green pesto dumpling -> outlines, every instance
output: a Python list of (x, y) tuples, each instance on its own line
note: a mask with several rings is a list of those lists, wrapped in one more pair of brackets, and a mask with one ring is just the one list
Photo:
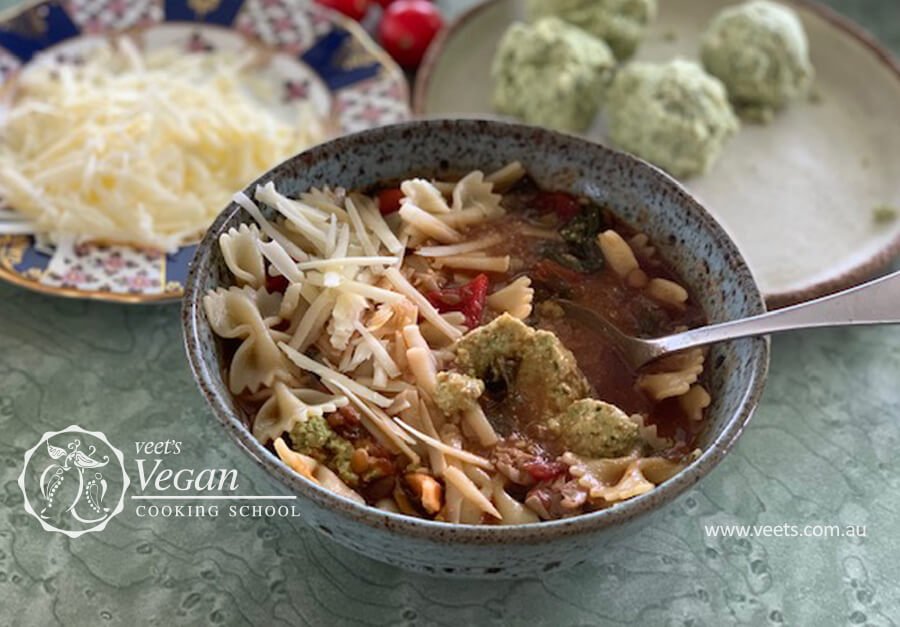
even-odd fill
[(624, 456), (634, 451), (641, 443), (639, 425), (631, 419), (620, 409), (612, 404), (589, 398), (585, 398), (572, 403), (565, 411), (548, 422), (548, 427), (560, 440), (566, 449), (580, 455), (596, 458), (608, 458)]
[(493, 62), (492, 75), (494, 84), (493, 105), (498, 112), (520, 118), (528, 123), (563, 131), (580, 132), (591, 125), (614, 71), (615, 60), (609, 48), (604, 42), (557, 18), (544, 18), (533, 24), (515, 23), (507, 30), (501, 41)]
[(680, 178), (705, 173), (718, 157), (725, 143), (739, 128), (739, 123), (731, 107), (724, 87), (719, 80), (709, 75), (696, 63), (678, 59), (662, 64), (634, 62), (620, 70), (608, 92), (606, 111), (611, 140), (620, 148), (647, 160)]
[(701, 43), (701, 58), (706, 69), (724, 83), (731, 99), (740, 110), (763, 120), (792, 100), (806, 94), (814, 76), (814, 71), (809, 58), (809, 46), (802, 24), (793, 10), (766, 0), (756, 0), (724, 9), (715, 17), (703, 35)]
[(606, 41), (618, 60), (625, 60), (632, 56), (643, 37), (650, 22), (655, 18), (657, 11), (657, 0), (527, 0), (526, 5), (527, 14), (530, 20), (536, 20), (548, 16), (557, 16)]

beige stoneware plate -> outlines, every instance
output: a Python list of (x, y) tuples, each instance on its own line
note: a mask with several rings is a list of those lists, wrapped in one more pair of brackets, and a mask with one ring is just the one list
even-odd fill
[[(724, 225), (744, 253), (771, 306), (779, 306), (816, 296), (861, 281), (887, 264), (900, 249), (900, 220), (876, 225), (871, 212), (879, 205), (900, 207), (900, 65), (859, 28), (826, 9), (805, 1), (786, 2), (798, 11), (809, 36), (813, 64), (817, 70), (816, 99), (796, 103), (767, 125), (745, 124), (740, 134), (728, 144), (721, 159), (707, 175), (683, 181)], [(433, 46), (419, 75), (414, 98), (414, 112), (425, 116), (490, 114), (490, 64), (500, 37), (511, 22), (523, 18), (522, 0), (491, 0), (465, 13)], [(663, 0), (658, 18), (635, 58), (660, 61), (676, 56), (697, 59), (699, 34), (717, 10), (729, 4), (720, 0)], [(601, 118), (586, 136), (606, 141)]]

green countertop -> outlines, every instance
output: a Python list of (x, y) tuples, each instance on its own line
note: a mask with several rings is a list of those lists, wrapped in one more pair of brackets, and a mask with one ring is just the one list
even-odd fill
[[(539, 579), (495, 583), (430, 579), (381, 565), (328, 542), (297, 518), (141, 519), (130, 504), (103, 532), (75, 539), (44, 532), (24, 510), (17, 480), (24, 454), (44, 433), (73, 423), (101, 431), (133, 457), (135, 440), (179, 440), (183, 453), (169, 460), (171, 467), (238, 469), (243, 494), (287, 493), (233, 446), (211, 415), (191, 378), (182, 350), (178, 306), (131, 307), (55, 299), (0, 284), (0, 566), (0, 625), (398, 624), (665, 625), (894, 625), (900, 618), (900, 467), (896, 462), (900, 433), (900, 328), (882, 328), (802, 332), (774, 339), (771, 377), (761, 407), (733, 452), (711, 475), (623, 545), (571, 571)], [(729, 524), (866, 525), (865, 538), (714, 538), (703, 532), (706, 525)], [(894, 0), (832, 0), (828, 3), (859, 21), (900, 53), (900, 5)]]

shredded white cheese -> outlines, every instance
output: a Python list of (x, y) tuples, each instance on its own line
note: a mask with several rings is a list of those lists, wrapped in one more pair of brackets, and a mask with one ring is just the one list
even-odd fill
[(323, 379), (340, 385), (347, 390), (381, 407), (389, 407), (393, 402), (386, 397), (366, 387), (325, 365), (299, 352), (283, 342), (279, 342), (278, 346), (291, 361), (299, 367), (312, 373)]
[(462, 336), (462, 332), (446, 321), (421, 292), (420, 292), (395, 268), (389, 268), (385, 273), (385, 275), (397, 291), (401, 293), (411, 300), (419, 308), (421, 315), (449, 338), (454, 340)]
[(489, 470), (493, 469), (493, 466), (489, 460), (464, 450), (453, 447), (421, 432), (404, 422), (395, 418), (395, 423), (402, 428), (415, 436), (424, 443), (442, 452), (446, 455), (456, 458), (460, 460)]
[(26, 67), (16, 80), (13, 106), (0, 121), (0, 192), (6, 204), (28, 217), (35, 229), (57, 239), (68, 237), (86, 240), (128, 243), (169, 251), (203, 232), (234, 192), (263, 171), (306, 146), (324, 139), (320, 120), (304, 105), (299, 106), (293, 124), (279, 118), (262, 102), (264, 94), (250, 94), (242, 60), (232, 53), (187, 54), (170, 47), (143, 54), (125, 38), (116, 43), (102, 43), (77, 65), (46, 57)]

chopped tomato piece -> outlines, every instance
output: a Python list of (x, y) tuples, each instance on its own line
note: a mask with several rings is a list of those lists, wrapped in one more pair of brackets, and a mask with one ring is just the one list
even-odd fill
[(426, 295), (431, 304), (441, 313), (457, 311), (464, 313), (467, 327), (471, 329), (480, 325), (489, 286), (489, 280), (486, 274), (480, 274), (467, 284), (458, 287), (448, 288), (430, 293)]
[(378, 207), (381, 214), (386, 215), (393, 213), (399, 210), (401, 201), (404, 197), (403, 192), (398, 188), (388, 188), (381, 190), (378, 194)]
[(370, 0), (316, 0), (317, 3), (339, 12), (356, 21), (361, 21), (367, 14), (370, 4)]
[(531, 461), (526, 462), (521, 466), (537, 481), (541, 481), (550, 480), (562, 474), (566, 471), (566, 466), (561, 463), (537, 458)]
[(551, 192), (543, 191), (538, 193), (535, 199), (535, 205), (538, 210), (544, 213), (554, 213), (563, 221), (568, 221), (580, 213), (582, 209), (577, 197), (564, 192)]

